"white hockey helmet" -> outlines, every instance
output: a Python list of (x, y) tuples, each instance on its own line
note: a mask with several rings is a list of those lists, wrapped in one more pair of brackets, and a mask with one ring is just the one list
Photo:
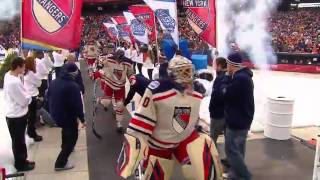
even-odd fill
[(170, 60), (169, 62), (168, 71), (169, 77), (173, 78), (173, 80), (180, 84), (183, 83), (192, 83), (193, 79), (194, 72), (194, 68), (192, 62), (188, 59), (182, 56), (178, 55), (177, 56)]

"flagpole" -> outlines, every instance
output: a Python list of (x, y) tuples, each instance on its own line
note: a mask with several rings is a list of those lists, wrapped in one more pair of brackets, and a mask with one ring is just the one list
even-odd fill
[(160, 54), (159, 50), (158, 39), (158, 35), (156, 23), (155, 13), (152, 11), (153, 12), (154, 20), (154, 26), (155, 36), (156, 46), (157, 54), (156, 52), (157, 56), (157, 63), (159, 63), (159, 54)]

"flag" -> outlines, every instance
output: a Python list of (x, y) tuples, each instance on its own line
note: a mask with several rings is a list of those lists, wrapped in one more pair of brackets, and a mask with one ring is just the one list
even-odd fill
[(84, 23), (84, 19), (82, 18), (80, 18), (80, 23), (78, 25), (76, 33), (74, 37), (75, 46), (76, 44), (78, 49), (80, 46), (81, 38), (82, 30)]
[(113, 16), (111, 19), (112, 21), (116, 26), (118, 33), (119, 37), (130, 43), (134, 44), (134, 37), (132, 35), (130, 27), (127, 22), (125, 17), (123, 16)]
[(103, 23), (107, 30), (107, 32), (109, 36), (112, 40), (117, 40), (118, 38), (118, 31), (116, 25), (113, 23)]
[(143, 22), (146, 26), (150, 34), (149, 38), (151, 42), (156, 40), (155, 18), (153, 10), (148, 6), (144, 5), (131, 5), (133, 6), (129, 6), (130, 12), (139, 20)]
[(147, 44), (149, 43), (148, 36), (148, 31), (144, 22), (137, 19), (135, 17), (132, 13), (128, 12), (123, 12), (124, 16), (125, 17), (127, 21), (129, 26), (130, 26), (132, 34), (136, 40), (145, 44)]
[(183, 0), (182, 4), (186, 9), (186, 16), (190, 25), (197, 34), (206, 42), (214, 47), (216, 47), (216, 15), (215, 0), (211, 0), (197, 1), (198, 2), (187, 0)]
[(144, 1), (154, 12), (164, 32), (165, 33), (169, 33), (177, 46), (179, 46), (179, 36), (178, 29), (177, 10), (177, 4), (176, 0), (144, 0)]
[(22, 48), (29, 49), (43, 50), (66, 49), (75, 49), (79, 46), (78, 41), (74, 41), (76, 37), (80, 37), (81, 33), (79, 31), (79, 25), (81, 22), (80, 18), (81, 14), (82, 6), (82, 0), (63, 0), (65, 1), (57, 0), (22, 0), (22, 26), (21, 30), (22, 40)]

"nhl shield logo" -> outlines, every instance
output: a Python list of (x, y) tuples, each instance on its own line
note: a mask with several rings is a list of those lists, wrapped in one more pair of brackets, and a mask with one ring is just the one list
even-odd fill
[(114, 69), (114, 74), (118, 80), (121, 80), (123, 73), (123, 71), (122, 70)]
[(159, 19), (165, 28), (171, 33), (173, 33), (175, 29), (176, 23), (174, 19), (170, 16), (169, 11), (168, 9), (157, 9), (155, 12), (155, 14)]
[(34, 19), (43, 30), (49, 33), (53, 33), (58, 31), (67, 25), (73, 13), (74, 9), (74, 0), (32, 0), (32, 11)]
[(192, 107), (175, 107), (174, 112), (174, 116), (172, 122), (173, 128), (179, 133), (180, 133), (185, 130), (188, 125), (190, 120), (191, 108)]
[(145, 34), (146, 28), (144, 24), (138, 20), (137, 19), (133, 19), (131, 22), (131, 26), (133, 35), (140, 36), (144, 36)]

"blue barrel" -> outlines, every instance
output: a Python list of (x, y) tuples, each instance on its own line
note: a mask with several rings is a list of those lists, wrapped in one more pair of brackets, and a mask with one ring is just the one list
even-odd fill
[(208, 63), (208, 56), (206, 55), (193, 54), (191, 57), (192, 63), (194, 64), (196, 72), (197, 71), (203, 69), (207, 69)]

